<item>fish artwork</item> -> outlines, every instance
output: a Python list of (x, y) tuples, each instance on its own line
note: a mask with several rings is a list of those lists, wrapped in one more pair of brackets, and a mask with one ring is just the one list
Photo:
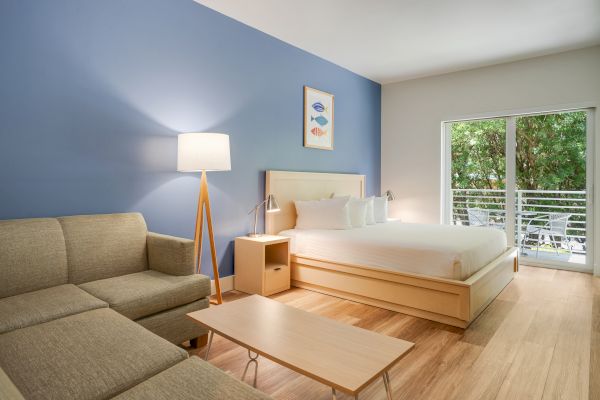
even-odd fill
[(327, 112), (328, 108), (324, 106), (321, 102), (316, 102), (312, 104), (313, 109), (318, 112), (322, 113), (323, 112)]
[(316, 117), (311, 116), (311, 123), (313, 120), (316, 121), (319, 125), (324, 126), (329, 122), (328, 119), (321, 115), (320, 115)]
[(313, 127), (310, 132), (315, 136), (319, 137), (323, 136), (327, 134), (327, 131), (322, 129), (318, 127)]

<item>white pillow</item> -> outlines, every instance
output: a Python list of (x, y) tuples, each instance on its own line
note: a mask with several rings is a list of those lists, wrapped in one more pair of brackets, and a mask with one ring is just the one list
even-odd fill
[(333, 193), (331, 198), (349, 198), (350, 200), (348, 204), (350, 219), (351, 224), (353, 228), (358, 228), (366, 226), (366, 220), (367, 210), (369, 199), (358, 198), (354, 197), (346, 196), (335, 196), (335, 193)]
[(295, 201), (296, 212), (297, 214), (296, 229), (348, 229), (352, 228), (350, 219), (348, 203), (350, 199), (349, 197), (341, 197), (339, 198), (318, 200), (302, 201)]
[(374, 197), (373, 201), (374, 209), (374, 218), (376, 223), (382, 223), (387, 222), (388, 214), (388, 202), (386, 197)]
[(372, 197), (367, 198), (366, 223), (367, 225), (371, 225), (376, 223), (375, 219), (374, 208), (374, 196), (370, 196)]
[(350, 219), (352, 227), (357, 228), (364, 227), (366, 224), (366, 219), (368, 204), (369, 203), (368, 199), (363, 199), (351, 198), (348, 204), (349, 210)]

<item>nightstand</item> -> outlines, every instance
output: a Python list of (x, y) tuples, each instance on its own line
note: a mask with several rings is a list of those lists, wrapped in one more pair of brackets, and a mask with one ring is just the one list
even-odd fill
[(265, 235), (258, 237), (236, 237), (235, 242), (235, 289), (247, 293), (268, 296), (286, 290), (290, 288), (290, 265), (289, 238), (280, 236)]

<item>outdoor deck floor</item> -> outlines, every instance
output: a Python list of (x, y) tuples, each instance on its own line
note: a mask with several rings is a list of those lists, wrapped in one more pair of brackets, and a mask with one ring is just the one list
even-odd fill
[(544, 262), (550, 262), (555, 261), (562, 262), (566, 263), (566, 262), (583, 265), (586, 264), (586, 255), (581, 253), (571, 253), (561, 252), (557, 253), (552, 251), (539, 251), (536, 258), (536, 253), (535, 249), (528, 249), (520, 253), (522, 258), (522, 262), (526, 263), (528, 261), (536, 262), (534, 261), (538, 260)]

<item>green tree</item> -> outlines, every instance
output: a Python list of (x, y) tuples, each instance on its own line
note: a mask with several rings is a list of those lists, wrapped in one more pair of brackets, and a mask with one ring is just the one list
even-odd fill
[(483, 120), (453, 123), (452, 128), (452, 188), (459, 189), (504, 189), (505, 181), (505, 119), (500, 119)]
[[(586, 158), (586, 112), (569, 112), (553, 114), (519, 117), (515, 120), (517, 125), (516, 174), (517, 189), (529, 190), (585, 190), (586, 178), (585, 170)], [(505, 134), (506, 128), (504, 119), (489, 119), (476, 121), (460, 122), (452, 124), (452, 187), (458, 189), (505, 189)]]
[(521, 117), (517, 119), (517, 150), (516, 154), (517, 172), (517, 188), (528, 190), (586, 190), (586, 184), (586, 112), (571, 112), (555, 114)]
[[(516, 187), (522, 190), (581, 191), (586, 189), (586, 112), (567, 112), (554, 114), (516, 117)], [(505, 167), (506, 124), (504, 119), (490, 119), (452, 123), (452, 189), (503, 190), (506, 182)], [(526, 210), (540, 213), (557, 212), (573, 214), (568, 221), (571, 227), (569, 234), (576, 236), (582, 234), (580, 229), (585, 227), (585, 216), (580, 214), (584, 204), (585, 195), (524, 193), (520, 204)], [(501, 221), (504, 207), (504, 194), (500, 192), (457, 192), (454, 197), (454, 210), (455, 218), (464, 220), (467, 216), (464, 208), (483, 208), (494, 210), (494, 217)]]

